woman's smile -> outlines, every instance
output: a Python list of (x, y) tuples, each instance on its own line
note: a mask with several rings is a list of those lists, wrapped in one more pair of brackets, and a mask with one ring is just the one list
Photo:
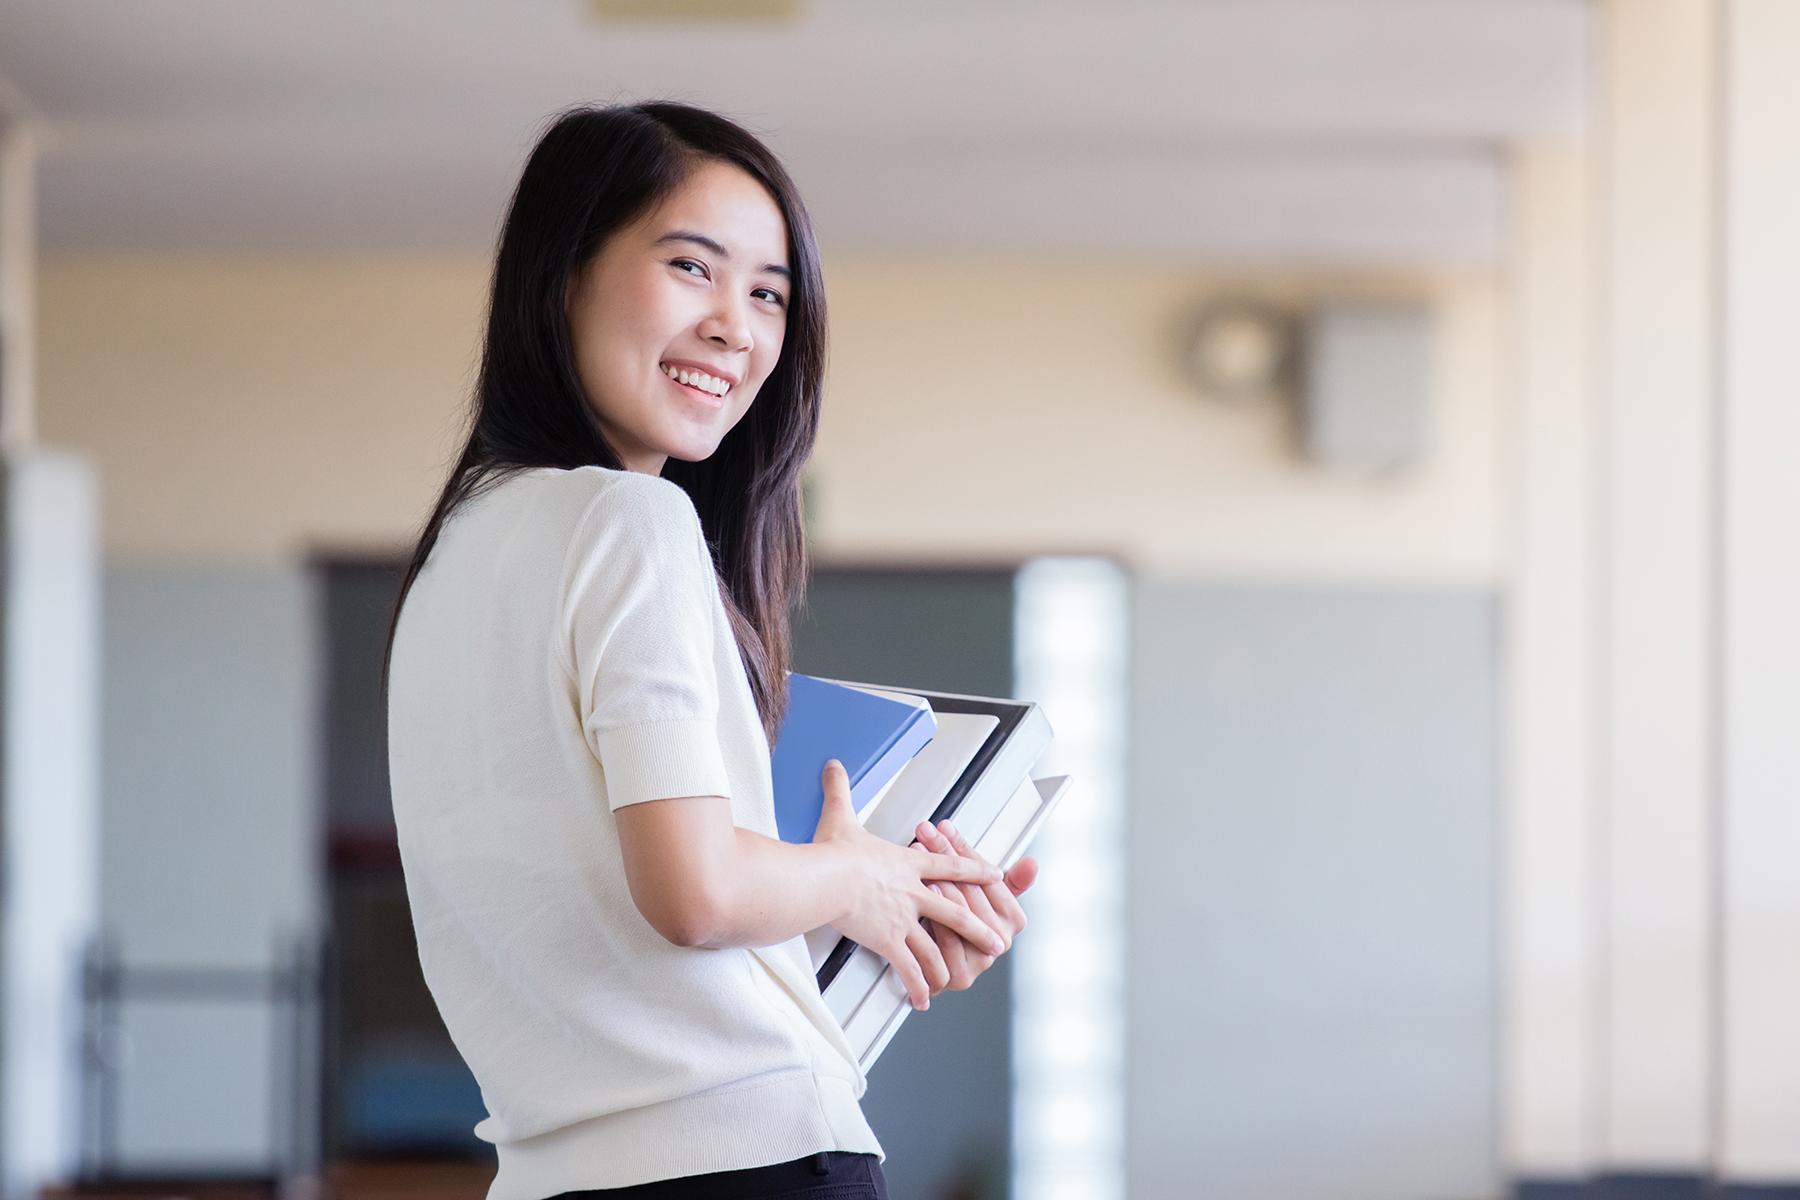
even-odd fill
[(683, 393), (684, 397), (692, 402), (712, 410), (723, 409), (725, 402), (725, 398), (689, 384), (682, 383), (664, 373), (660, 372), (671, 387)]

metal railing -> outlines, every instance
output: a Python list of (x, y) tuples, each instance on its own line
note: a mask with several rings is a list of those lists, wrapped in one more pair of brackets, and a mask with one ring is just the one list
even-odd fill
[[(319, 1111), (328, 961), (325, 943), (313, 936), (279, 938), (270, 962), (263, 966), (154, 965), (127, 961), (115, 940), (103, 935), (88, 944), (82, 970), (82, 1105), (79, 1138), (83, 1184), (122, 1182), (145, 1177), (121, 1161), (121, 1104), (133, 1047), (126, 1005), (239, 1004), (268, 1009), (269, 1103), (269, 1159), (230, 1173), (229, 1178), (265, 1182), (274, 1190), (285, 1190), (298, 1181), (318, 1178), (323, 1165)], [(183, 1176), (198, 1179), (227, 1177), (215, 1162)]]

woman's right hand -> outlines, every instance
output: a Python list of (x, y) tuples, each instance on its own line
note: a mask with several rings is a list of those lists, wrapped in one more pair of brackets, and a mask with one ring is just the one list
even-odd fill
[(950, 974), (931, 932), (920, 923), (925, 917), (967, 939), (970, 943), (996, 955), (1005, 950), (1004, 939), (969, 908), (931, 890), (928, 884), (932, 879), (990, 885), (1003, 877), (997, 867), (955, 854), (933, 853), (921, 845), (899, 846), (868, 832), (860, 823), (851, 800), (847, 774), (839, 761), (833, 760), (823, 769), (824, 803), (813, 844), (829, 845), (851, 864), (851, 886), (844, 915), (830, 924), (839, 932), (881, 956), (895, 968), (916, 1011), (928, 1008), (931, 994), (943, 988)]

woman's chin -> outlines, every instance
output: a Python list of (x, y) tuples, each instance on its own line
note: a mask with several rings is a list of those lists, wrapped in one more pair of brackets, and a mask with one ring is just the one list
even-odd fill
[(701, 462), (710, 457), (716, 452), (719, 443), (717, 439), (706, 438), (702, 439), (688, 438), (672, 442), (666, 453), (668, 458), (691, 463)]
[(690, 462), (699, 462), (711, 457), (717, 450), (729, 428), (720, 412), (710, 412), (704, 418), (696, 419), (685, 414), (675, 415), (674, 419), (666, 419), (672, 414), (664, 414), (665, 419), (658, 422), (652, 435), (647, 439), (669, 458)]

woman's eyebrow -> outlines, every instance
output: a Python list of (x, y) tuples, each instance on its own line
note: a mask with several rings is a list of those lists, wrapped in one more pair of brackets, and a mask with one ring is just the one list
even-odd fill
[[(656, 245), (677, 241), (690, 242), (701, 246), (725, 260), (729, 260), (731, 256), (728, 250), (716, 240), (701, 233), (690, 231), (676, 230), (657, 238)], [(759, 270), (778, 275), (791, 282), (792, 276), (789, 268), (771, 263), (765, 263)]]

